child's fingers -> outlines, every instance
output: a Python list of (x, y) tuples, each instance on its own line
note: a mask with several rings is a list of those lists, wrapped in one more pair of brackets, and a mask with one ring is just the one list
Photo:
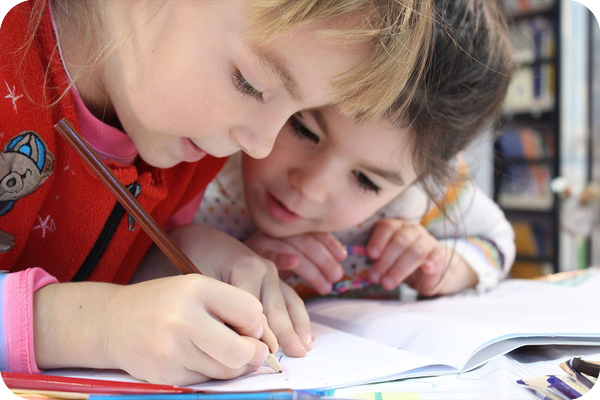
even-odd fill
[(440, 246), (436, 246), (436, 247), (427, 258), (423, 264), (422, 269), (423, 273), (427, 275), (437, 276), (441, 276), (445, 266), (446, 248)]
[(389, 245), (398, 256), (393, 266), (383, 273), (380, 282), (383, 288), (389, 290), (393, 289), (401, 283), (407, 278), (424, 263), (434, 250), (439, 247), (437, 240), (422, 230), (420, 226), (412, 225), (407, 225), (403, 230), (397, 233), (391, 241)]
[(382, 233), (382, 235), (389, 236), (388, 240), (380, 256), (373, 265), (369, 271), (369, 275), (371, 280), (377, 283), (380, 283), (382, 279), (395, 264), (405, 251), (410, 248), (418, 237), (420, 231), (413, 225), (405, 225), (399, 231), (394, 231), (392, 235), (386, 232)]
[(320, 295), (325, 295), (331, 292), (333, 285), (331, 281), (326, 277), (320, 269), (309, 260), (301, 256), (298, 267), (294, 271), (295, 274), (304, 280), (314, 288)]
[[(283, 240), (302, 253), (306, 259), (319, 269), (322, 275), (330, 282), (338, 282), (343, 276), (343, 268), (326, 246), (312, 235), (302, 235), (289, 238)], [(298, 274), (298, 270), (294, 272)]]
[(295, 330), (303, 343), (306, 350), (310, 352), (315, 336), (310, 325), (310, 318), (302, 300), (298, 295), (295, 290), (284, 282), (281, 282), (281, 287), (287, 306), (290, 317)]
[(441, 286), (441, 283), (445, 269), (446, 262), (445, 261), (446, 249), (442, 247), (437, 247), (432, 253), (418, 270), (417, 270), (409, 277), (404, 281), (408, 284), (422, 295), (427, 296), (432, 296), (437, 294)]
[(283, 271), (289, 271), (293, 270), (298, 267), (300, 258), (296, 254), (282, 253), (265, 249), (257, 252), (259, 255), (273, 262), (276, 266), (278, 270)]
[[(205, 380), (201, 376), (215, 377), (234, 376), (250, 371), (248, 364), (258, 362), (267, 346), (256, 338), (263, 337), (273, 337), (269, 327), (264, 325), (263, 307), (255, 297), (244, 291), (214, 279), (196, 274), (189, 274), (153, 280), (133, 285), (120, 287), (113, 293), (101, 323), (110, 327), (105, 344), (108, 362), (108, 366), (124, 370), (136, 377), (154, 382), (162, 382), (187, 384)], [(195, 370), (199, 375), (178, 375), (183, 369), (184, 362), (197, 363)]]
[(389, 241), (394, 236), (397, 231), (401, 229), (404, 224), (401, 220), (391, 219), (385, 219), (378, 222), (375, 226), (371, 235), (371, 237), (367, 245), (367, 253), (370, 258), (375, 260), (380, 258), (387, 246)]
[(302, 302), (292, 302), (288, 303), (282, 292), (282, 283), (278, 277), (270, 274), (265, 277), (265, 285), (263, 291), (262, 300), (269, 325), (273, 332), (276, 336), (283, 350), (288, 356), (297, 357), (301, 357), (305, 356), (307, 351), (296, 331), (292, 320), (292, 316), (296, 319), (301, 312), (300, 308), (305, 308)]
[[(177, 358), (177, 364), (172, 364), (165, 362), (155, 364), (155, 368), (149, 371), (143, 376), (133, 376), (139, 379), (143, 379), (156, 384), (166, 384), (183, 386), (202, 383), (212, 379), (231, 379), (252, 372), (258, 366), (250, 364), (245, 365), (239, 368), (229, 368), (209, 356), (202, 350), (195, 346), (191, 341), (187, 340), (182, 347)], [(266, 346), (258, 344), (257, 348), (259, 353), (255, 355), (254, 359), (260, 359)]]
[(337, 261), (341, 262), (347, 258), (347, 252), (346, 248), (333, 234), (326, 232), (318, 232), (312, 234), (314, 238), (325, 246)]
[[(181, 361), (182, 365), (188, 370), (207, 375), (214, 379), (231, 379), (241, 375), (252, 371), (254, 367), (262, 365), (268, 356), (269, 350), (267, 345), (255, 339), (247, 337), (240, 336), (241, 342), (246, 342), (244, 347), (252, 351), (250, 352), (239, 352), (238, 346), (228, 347), (225, 340), (221, 341), (219, 356), (221, 359), (215, 359), (208, 354), (205, 350), (198, 348), (196, 343), (192, 343), (194, 346), (184, 352)], [(227, 364), (222, 361), (222, 356), (227, 353), (229, 353), (225, 360)]]
[(178, 385), (187, 385), (201, 383), (208, 379), (199, 380), (199, 376), (209, 375), (211, 379), (232, 379), (250, 373), (258, 367), (263, 364), (269, 354), (267, 347), (264, 343), (259, 342), (251, 362), (238, 368), (230, 368), (222, 364), (201, 352), (194, 353), (193, 350), (186, 354), (190, 355), (187, 359), (182, 361), (184, 368), (179, 379), (183, 381)]
[(396, 262), (384, 275), (381, 279), (380, 283), (383, 288), (387, 290), (391, 290), (397, 287), (401, 283), (406, 280), (406, 278), (413, 274), (420, 266), (420, 262), (408, 262), (405, 258), (401, 256)]
[[(203, 296), (203, 302), (207, 311), (213, 318), (206, 318), (191, 325), (201, 327), (190, 334), (191, 340), (211, 357), (227, 367), (232, 368), (239, 368), (250, 362), (255, 352), (254, 348), (243, 336), (251, 337), (255, 339), (266, 337), (272, 342), (273, 334), (264, 322), (263, 307), (258, 299), (249, 293), (229, 285), (223, 284), (220, 292), (208, 287)], [(226, 343), (231, 352), (224, 348), (222, 343)], [(276, 342), (272, 344), (276, 351)]]

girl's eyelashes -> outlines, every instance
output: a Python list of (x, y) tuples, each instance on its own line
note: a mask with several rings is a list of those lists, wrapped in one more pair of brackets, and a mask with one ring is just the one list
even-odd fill
[(249, 96), (254, 99), (262, 103), (264, 103), (263, 93), (257, 90), (249, 83), (247, 81), (239, 70), (240, 69), (235, 69), (232, 74), (234, 83), (237, 89), (245, 96)]
[(319, 143), (320, 139), (318, 135), (317, 135), (300, 122), (296, 116), (292, 116), (290, 119), (290, 123), (293, 131), (298, 138), (303, 139), (307, 139), (315, 143)]
[(359, 171), (353, 171), (354, 176), (359, 187), (367, 192), (373, 192), (376, 194), (380, 193), (381, 188), (371, 181), (366, 175)]

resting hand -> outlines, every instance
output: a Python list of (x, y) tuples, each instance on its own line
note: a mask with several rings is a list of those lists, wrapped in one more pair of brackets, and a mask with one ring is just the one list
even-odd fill
[(274, 262), (281, 274), (284, 278), (286, 274), (280, 271), (290, 271), (302, 278), (313, 287), (316, 291), (322, 295), (328, 294), (332, 289), (333, 284), (343, 278), (343, 269), (340, 264), (347, 256), (346, 248), (330, 233), (316, 233), (304, 234), (281, 239), (273, 238), (259, 231), (249, 238), (245, 243), (258, 254)]
[(406, 223), (397, 219), (385, 219), (377, 223), (367, 247), (367, 254), (375, 261), (369, 272), (371, 280), (380, 283), (386, 290), (392, 290), (404, 281), (421, 294), (428, 296), (453, 293), (464, 288), (474, 286), (477, 281), (476, 275), (464, 261), (450, 250), (440, 245), (436, 239), (428, 233), (422, 225)]

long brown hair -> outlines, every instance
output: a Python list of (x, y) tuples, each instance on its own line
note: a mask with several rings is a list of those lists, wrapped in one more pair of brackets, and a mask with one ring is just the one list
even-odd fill
[(513, 70), (512, 54), (507, 25), (502, 11), (495, 0), (435, 0), (434, 10), (435, 20), (434, 37), (422, 79), (415, 79), (409, 84), (417, 89), (408, 96), (400, 96), (395, 105), (400, 108), (408, 103), (408, 111), (402, 119), (395, 119), (396, 123), (402, 125), (409, 124), (414, 134), (413, 164), (421, 183), (432, 199), (436, 196), (435, 187), (446, 186), (456, 178), (455, 168), (451, 168), (452, 159), (464, 149), (486, 128), (498, 120)]

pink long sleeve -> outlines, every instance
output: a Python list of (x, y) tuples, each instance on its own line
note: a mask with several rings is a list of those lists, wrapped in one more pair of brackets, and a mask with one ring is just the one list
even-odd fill
[(57, 283), (56, 279), (40, 268), (33, 268), (19, 272), (7, 274), (3, 274), (0, 283), (0, 294), (2, 301), (0, 308), (2, 315), (0, 325), (0, 367), (5, 371), (25, 373), (40, 373), (35, 360), (33, 329), (33, 296), (34, 292), (51, 283)]

